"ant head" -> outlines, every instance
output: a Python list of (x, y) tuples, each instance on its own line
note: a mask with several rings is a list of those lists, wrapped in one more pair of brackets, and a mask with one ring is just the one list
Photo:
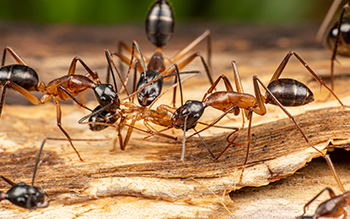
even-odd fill
[(147, 15), (146, 22), (146, 30), (147, 36), (151, 43), (156, 46), (159, 47), (166, 45), (171, 38), (173, 33), (174, 25), (174, 16), (171, 5), (165, 0), (157, 0), (151, 7)]
[(182, 106), (178, 108), (175, 112), (172, 117), (172, 123), (175, 128), (180, 129), (184, 129), (184, 122), (186, 117), (187, 117), (186, 128), (187, 129), (183, 131), (186, 131), (195, 127), (198, 121), (204, 112), (205, 106), (202, 101), (189, 100)]
[[(348, 16), (346, 16), (342, 18), (342, 22), (340, 28), (340, 39), (342, 39), (338, 41), (339, 44), (337, 48), (337, 53), (344, 56), (349, 56), (349, 51), (348, 46), (350, 43), (350, 34), (349, 36), (350, 31), (348, 27), (350, 23), (350, 17)], [(338, 27), (339, 21), (334, 24), (334, 25), (330, 30), (327, 39), (327, 45), (332, 51), (334, 48), (335, 43), (338, 33)]]
[[(109, 126), (105, 125), (100, 124), (102, 123), (109, 124), (113, 124), (117, 121), (119, 117), (115, 112), (116, 111), (109, 112), (105, 110), (103, 110), (98, 114), (94, 115), (90, 117), (89, 118), (89, 127), (91, 131), (100, 131), (105, 129)], [(99, 104), (93, 111), (94, 112), (101, 109), (102, 108)]]
[[(150, 84), (137, 94), (138, 100), (141, 106), (147, 106), (151, 104), (160, 94), (162, 89), (163, 82), (163, 78), (159, 78), (159, 79)], [(147, 71), (145, 77), (144, 72), (141, 75), (136, 88), (138, 90), (140, 89), (159, 75), (159, 72), (151, 71)]]
[(16, 205), (30, 210), (38, 208), (43, 208), (48, 206), (49, 204), (48, 197), (46, 193), (42, 190), (39, 188), (30, 186), (22, 182), (15, 185), (7, 192), (7, 196), (6, 199)]
[(96, 84), (95, 88), (94, 89), (95, 95), (101, 107), (108, 105), (109, 103), (110, 105), (109, 109), (111, 110), (119, 108), (120, 104), (120, 101), (118, 95), (114, 90), (112, 85), (108, 84)]

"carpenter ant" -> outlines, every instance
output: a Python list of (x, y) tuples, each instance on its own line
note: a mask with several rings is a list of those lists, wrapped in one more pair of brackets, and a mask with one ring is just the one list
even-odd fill
[[(70, 98), (83, 108), (92, 111), (78, 100), (75, 96), (89, 88), (93, 90), (99, 103), (104, 109), (113, 110), (119, 108), (120, 103), (118, 95), (113, 89), (113, 86), (109, 84), (102, 84), (99, 79), (97, 74), (88, 67), (81, 58), (77, 57), (73, 58), (67, 75), (61, 77), (53, 80), (46, 85), (42, 82), (39, 82), (39, 78), (35, 70), (26, 65), (22, 58), (10, 47), (5, 47), (2, 61), (2, 65), (0, 69), (0, 83), (4, 86), (1, 98), (0, 107), (0, 117), (3, 108), (6, 91), (8, 87), (12, 88), (19, 92), (31, 102), (36, 105), (44, 104), (49, 102), (52, 98), (56, 104), (57, 118), (57, 125), (64, 134), (81, 161), (83, 160), (74, 146), (68, 133), (63, 128), (61, 122), (61, 110), (60, 103)], [(89, 79), (87, 76), (79, 75), (75, 75), (76, 64), (78, 61), (81, 63), (93, 80)], [(9, 52), (19, 64), (4, 66), (6, 56), (6, 52)], [(44, 94), (40, 100), (29, 91), (39, 91)]]
[[(346, 191), (343, 185), (339, 179), (338, 175), (336, 172), (332, 162), (328, 154), (324, 156), (338, 184), (342, 193), (341, 195), (336, 196), (334, 192), (331, 188), (327, 187), (320, 192), (313, 198), (307, 203), (305, 204), (303, 210), (303, 214), (300, 216), (296, 218), (299, 219), (307, 219), (311, 218), (316, 219), (322, 217), (330, 217), (337, 218), (343, 215), (342, 219), (343, 218), (346, 218), (347, 214), (344, 208), (344, 207), (349, 206), (350, 200), (350, 191)], [(331, 198), (323, 202), (318, 206), (314, 215), (312, 216), (304, 216), (309, 205), (319, 197), (324, 191), (328, 191), (330, 197)]]
[[(122, 110), (120, 107), (116, 110), (105, 109), (101, 106), (97, 106), (92, 113), (86, 116), (79, 120), (79, 123), (83, 123), (87, 118), (90, 126), (90, 130), (95, 131), (100, 131), (108, 127), (108, 126), (112, 126), (116, 128), (118, 133), (118, 137), (121, 149), (124, 150), (131, 136), (136, 121), (143, 120), (145, 126), (148, 130), (137, 129), (137, 130), (152, 134), (152, 133), (157, 132), (149, 123), (150, 122), (154, 124), (159, 125), (164, 127), (168, 127), (171, 123), (171, 118), (175, 109), (172, 107), (163, 104), (157, 107), (156, 110), (150, 109), (150, 107), (142, 107), (138, 106), (131, 101), (121, 102)], [(117, 70), (117, 68), (114, 64), (113, 60), (109, 53), (106, 53), (111, 64), (109, 67), (111, 72), (114, 73), (113, 69)], [(178, 68), (176, 64), (174, 64), (176, 74), (199, 74), (198, 71), (181, 72), (181, 73), (178, 72)], [(129, 126), (124, 142), (121, 135), (121, 131), (124, 126)], [(147, 83), (143, 88), (148, 86), (158, 79), (162, 75), (160, 75)], [(177, 82), (168, 89), (168, 90), (159, 95), (155, 100), (161, 97), (164, 93), (177, 86)], [(164, 134), (159, 134), (159, 135), (175, 140), (178, 138), (171, 136)], [(116, 139), (114, 143), (113, 151), (116, 151)], [(183, 80), (184, 81), (197, 75), (193, 75)], [(131, 120), (130, 124), (126, 124), (127, 120)]]
[[(199, 57), (202, 62), (208, 77), (210, 83), (212, 84), (213, 82), (210, 71), (211, 42), (210, 39), (210, 31), (206, 31), (187, 46), (176, 54), (170, 59), (163, 57), (163, 46), (166, 45), (172, 36), (174, 24), (174, 18), (171, 6), (166, 0), (158, 0), (150, 7), (146, 20), (146, 30), (147, 36), (151, 43), (157, 47), (153, 55), (150, 59), (145, 58), (148, 63), (147, 68), (145, 66), (145, 62), (142, 53), (138, 44), (134, 41), (131, 48), (123, 42), (119, 42), (118, 47), (118, 52), (112, 52), (111, 54), (119, 57), (121, 61), (129, 65), (129, 67), (125, 82), (127, 83), (135, 56), (134, 87), (134, 92), (136, 90), (139, 103), (142, 106), (148, 106), (152, 104), (161, 92), (164, 78), (171, 76), (175, 73), (174, 70), (168, 71), (169, 67), (183, 58), (195, 47), (206, 38), (208, 43), (208, 65), (203, 57), (198, 51), (177, 64), (180, 70), (190, 63), (194, 58)], [(129, 59), (122, 54), (122, 47), (131, 53), (131, 59)], [(136, 87), (136, 73), (138, 69), (142, 73)], [(154, 78), (159, 78), (153, 83), (146, 87), (149, 81), (153, 81)], [(172, 103), (175, 108), (175, 97), (176, 91), (174, 91), (174, 95)], [(134, 54), (135, 48), (139, 52), (140, 57)], [(160, 78), (159, 75), (163, 75)]]
[(342, 56), (350, 56), (350, 31), (349, 27), (350, 23), (350, 14), (344, 15), (346, 11), (350, 12), (350, 8), (348, 2), (343, 6), (341, 11), (340, 16), (336, 23), (329, 27), (327, 32), (327, 27), (331, 21), (333, 16), (337, 10), (338, 7), (342, 0), (334, 0), (332, 5), (329, 10), (318, 32), (316, 37), (317, 41), (322, 41), (325, 36), (326, 45), (329, 49), (333, 51), (331, 59), (331, 89), (334, 90), (334, 63), (336, 59), (336, 55), (338, 54)]
[[(213, 127), (225, 128), (235, 130), (229, 135), (231, 136), (240, 129), (233, 127), (227, 127), (215, 126), (215, 124), (223, 118), (227, 113), (232, 112), (236, 115), (240, 114), (239, 113), (239, 106), (233, 106), (229, 108), (226, 112), (216, 119), (210, 124), (206, 124), (198, 121), (204, 112), (206, 106), (203, 101), (189, 100), (183, 105), (183, 101), (182, 88), (180, 79), (180, 75), (178, 72), (177, 76), (179, 81), (179, 86), (181, 97), (181, 105), (172, 115), (171, 120), (171, 124), (166, 128), (160, 131), (153, 133), (143, 139), (145, 139), (157, 134), (158, 136), (162, 132), (168, 130), (172, 128), (179, 129), (183, 129), (183, 138), (182, 151), (180, 160), (184, 162), (185, 150), (185, 146), (186, 140), (194, 135), (194, 134), (186, 138), (185, 134), (188, 130), (193, 129), (205, 146), (212, 158), (216, 159), (216, 158), (202, 138), (199, 134), (199, 132), (203, 131), (208, 128)], [(204, 129), (198, 132), (195, 128), (198, 123), (202, 123), (208, 126)], [(229, 141), (227, 137), (227, 139), (231, 144), (240, 145), (245, 145), (243, 144), (237, 144), (232, 142), (236, 139), (238, 135), (236, 135), (233, 140)]]
[[(269, 103), (279, 106), (292, 121), (300, 132), (307, 143), (324, 156), (324, 154), (312, 145), (294, 118), (283, 106), (300, 106), (311, 102), (314, 100), (312, 91), (302, 83), (296, 80), (288, 78), (279, 78), (291, 56), (294, 55), (300, 62), (319, 83), (327, 88), (330, 92), (338, 101), (343, 106), (345, 106), (329, 87), (328, 88), (325, 84), (314, 72), (299, 55), (291, 51), (284, 58), (272, 77), (267, 87), (263, 84), (257, 76), (253, 76), (255, 96), (245, 93), (244, 92), (240, 77), (234, 60), (232, 63), (235, 83), (237, 91), (233, 91), (232, 85), (226, 76), (224, 75), (219, 76), (212, 86), (208, 90), (205, 94), (201, 102), (197, 101), (195, 109), (193, 112), (188, 112), (188, 114), (196, 115), (191, 123), (195, 123), (200, 118), (201, 114), (207, 106), (209, 106), (225, 112), (224, 115), (231, 113), (238, 115), (240, 109), (244, 109), (244, 113), (249, 122), (247, 137), (247, 150), (246, 156), (241, 175), (240, 182), (242, 179), (245, 165), (246, 165), (249, 153), (250, 141), (251, 125), (253, 113), (256, 113), (262, 116), (266, 114), (266, 109), (265, 104)], [(221, 79), (225, 82), (226, 91), (212, 92)], [(219, 156), (214, 159), (217, 159), (234, 143), (228, 139), (236, 130), (226, 138), (229, 142), (228, 146), (223, 150)], [(259, 86), (259, 82), (266, 91), (266, 95), (262, 96)], [(188, 138), (209, 128), (210, 126), (207, 127), (191, 135)], [(187, 111), (192, 110), (189, 107)]]
[(34, 170), (33, 175), (32, 182), (31, 186), (21, 182), (17, 184), (13, 182), (5, 177), (1, 175), (0, 176), (3, 180), (12, 186), (7, 192), (0, 192), (0, 201), (7, 199), (7, 200), (16, 205), (20, 207), (25, 208), (29, 210), (34, 210), (38, 208), (45, 208), (49, 206), (49, 202), (50, 200), (47, 194), (43, 190), (39, 188), (34, 186), (34, 181), (42, 150), (42, 147), (39, 151)]

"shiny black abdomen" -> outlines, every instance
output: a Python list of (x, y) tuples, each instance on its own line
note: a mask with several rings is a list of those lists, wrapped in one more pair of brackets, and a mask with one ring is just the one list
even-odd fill
[[(307, 86), (300, 82), (296, 80), (292, 79), (277, 79), (269, 84), (268, 87), (267, 87), (280, 103), (284, 106), (299, 106), (304, 105), (313, 101), (314, 97), (312, 92)], [(268, 103), (277, 105), (276, 104), (275, 102), (268, 93), (266, 93), (266, 97), (268, 101)]]
[(29, 91), (34, 91), (39, 82), (39, 79), (37, 74), (35, 70), (27, 66), (23, 65), (16, 64), (14, 65), (10, 65), (0, 68), (0, 85), (4, 85), (7, 81), (10, 81), (20, 86)]
[(174, 25), (174, 17), (172, 9), (169, 3), (165, 0), (157, 0), (151, 7), (147, 15), (146, 22), (146, 30), (147, 36), (151, 43), (158, 47), (166, 45), (171, 38), (173, 33)]

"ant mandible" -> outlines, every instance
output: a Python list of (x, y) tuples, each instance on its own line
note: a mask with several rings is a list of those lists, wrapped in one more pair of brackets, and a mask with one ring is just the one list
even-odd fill
[[(136, 59), (134, 69), (134, 91), (137, 90), (137, 94), (138, 100), (141, 106), (149, 106), (158, 96), (161, 92), (163, 83), (163, 79), (173, 75), (174, 71), (167, 71), (171, 65), (182, 59), (195, 47), (201, 42), (206, 39), (208, 44), (208, 65), (202, 55), (198, 52), (193, 54), (186, 58), (177, 65), (180, 70), (189, 64), (194, 58), (199, 57), (203, 65), (210, 83), (212, 84), (213, 82), (210, 71), (211, 42), (210, 39), (210, 31), (206, 31), (187, 46), (169, 59), (163, 57), (163, 51), (162, 47), (168, 43), (172, 36), (174, 25), (174, 17), (171, 5), (165, 0), (158, 0), (150, 7), (146, 20), (146, 30), (147, 36), (151, 43), (157, 47), (153, 55), (150, 59), (145, 58), (148, 63), (147, 68), (145, 66), (145, 62), (142, 53), (138, 44), (134, 41), (131, 48), (123, 42), (119, 42), (118, 47), (118, 52), (112, 52), (111, 54), (119, 57), (121, 61), (129, 65), (128, 72), (125, 81), (127, 84), (134, 58)], [(131, 59), (129, 59), (122, 54), (122, 48), (124, 48), (131, 53)], [(138, 69), (142, 73), (136, 86), (136, 73)], [(156, 78), (159, 78), (148, 86), (144, 86), (149, 82)], [(175, 90), (172, 104), (175, 108), (175, 98), (176, 92)], [(135, 47), (141, 57), (135, 55)], [(158, 77), (161, 73), (162, 77)]]
[[(73, 144), (69, 135), (62, 126), (61, 121), (62, 114), (60, 104), (62, 99), (63, 100), (71, 99), (85, 109), (92, 111), (78, 100), (75, 96), (89, 88), (93, 90), (100, 105), (111, 110), (119, 108), (120, 103), (118, 95), (113, 89), (113, 86), (109, 84), (102, 84), (99, 79), (97, 74), (90, 69), (81, 58), (77, 57), (73, 58), (67, 75), (61, 77), (53, 80), (46, 85), (42, 82), (39, 82), (39, 78), (35, 70), (28, 66), (18, 54), (11, 47), (5, 47), (0, 72), (3, 72), (0, 76), (0, 83), (4, 86), (1, 98), (0, 107), (0, 118), (7, 88), (11, 87), (20, 93), (31, 102), (36, 105), (44, 104), (49, 102), (52, 98), (56, 104), (57, 120), (57, 125), (66, 137), (81, 161), (83, 161)], [(78, 60), (88, 73), (88, 76), (92, 76), (93, 80), (89, 79), (87, 76), (79, 75), (75, 75), (76, 64)], [(6, 52), (9, 52), (19, 64), (10, 65), (4, 66), (6, 57)], [(40, 100), (29, 91), (38, 91), (44, 94)]]
[(39, 188), (34, 186), (34, 182), (37, 170), (38, 165), (40, 160), (40, 156), (42, 151), (42, 146), (39, 151), (38, 156), (36, 160), (35, 166), (33, 174), (31, 186), (21, 182), (17, 184), (13, 182), (7, 178), (1, 175), (0, 176), (3, 180), (12, 186), (7, 192), (0, 192), (0, 201), (7, 199), (9, 201), (17, 206), (31, 210), (34, 210), (38, 208), (45, 208), (49, 206), (49, 202), (50, 200), (47, 194), (43, 190)]
[[(263, 84), (257, 76), (253, 76), (253, 80), (255, 96), (245, 93), (244, 92), (240, 77), (235, 62), (232, 62), (234, 76), (237, 92), (233, 91), (232, 85), (225, 75), (221, 75), (208, 90), (205, 94), (201, 102), (197, 101), (197, 106), (192, 114), (195, 115), (199, 112), (201, 113), (194, 119), (194, 122), (199, 119), (201, 114), (208, 105), (214, 108), (225, 112), (224, 115), (228, 113), (233, 113), (236, 115), (240, 112), (236, 108), (244, 109), (245, 115), (249, 121), (247, 137), (247, 150), (245, 161), (242, 170), (240, 181), (242, 180), (245, 165), (246, 165), (249, 153), (250, 141), (251, 125), (253, 113), (256, 113), (262, 116), (266, 114), (266, 109), (265, 104), (269, 103), (279, 106), (284, 112), (293, 122), (302, 135), (306, 142), (323, 156), (325, 155), (312, 145), (294, 118), (283, 106), (300, 106), (312, 102), (314, 99), (312, 91), (304, 84), (296, 80), (288, 78), (279, 78), (283, 71), (291, 56), (294, 55), (299, 61), (320, 84), (326, 87), (342, 106), (345, 106), (329, 87), (322, 81), (299, 55), (292, 51), (287, 53), (287, 54), (278, 67), (271, 79), (267, 87)], [(225, 82), (226, 91), (212, 92), (221, 79)], [(238, 130), (236, 130), (226, 138), (229, 143), (216, 159), (218, 159), (230, 146), (234, 144), (233, 141), (229, 141), (228, 138)], [(266, 91), (266, 95), (262, 96), (259, 86), (259, 82)], [(188, 138), (209, 128), (210, 126), (207, 127), (191, 135)]]
[(343, 6), (341, 11), (340, 16), (336, 23), (328, 29), (328, 34), (324, 34), (327, 32), (327, 27), (331, 21), (334, 14), (337, 10), (338, 7), (342, 0), (334, 0), (333, 3), (320, 27), (316, 37), (316, 41), (322, 41), (325, 36), (326, 38), (326, 46), (332, 51), (331, 62), (331, 89), (334, 90), (334, 63), (336, 59), (336, 55), (338, 54), (342, 56), (350, 56), (350, 39), (349, 30), (348, 26), (350, 25), (350, 14), (344, 15), (346, 11), (350, 12), (350, 8), (348, 2)]

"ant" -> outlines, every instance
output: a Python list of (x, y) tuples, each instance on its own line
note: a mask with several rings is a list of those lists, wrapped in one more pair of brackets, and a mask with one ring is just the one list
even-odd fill
[[(120, 107), (118, 110), (104, 109), (100, 106), (97, 106), (92, 113), (86, 116), (79, 120), (79, 123), (82, 124), (84, 120), (89, 119), (88, 122), (91, 131), (100, 131), (110, 126), (116, 127), (118, 133), (118, 137), (121, 150), (125, 150), (125, 148), (131, 136), (131, 134), (134, 128), (140, 131), (152, 134), (152, 133), (157, 132), (149, 123), (150, 122), (159, 126), (168, 127), (171, 123), (171, 118), (175, 110), (174, 108), (163, 104), (159, 106), (154, 110), (147, 107), (142, 107), (138, 106), (131, 101), (126, 102), (119, 102), (123, 106), (122, 110)], [(175, 63), (174, 66), (176, 74), (199, 74), (199, 71), (179, 72), (178, 66)], [(145, 127), (148, 129), (146, 130), (139, 129), (134, 126), (138, 120), (143, 120)], [(109, 66), (109, 70), (114, 74), (113, 69), (118, 70), (114, 63), (112, 58), (109, 53), (106, 53), (111, 61), (111, 65)], [(121, 135), (121, 131), (124, 126), (129, 126), (127, 133), (125, 137), (124, 142)], [(151, 84), (161, 76), (160, 75), (147, 83), (141, 90), (145, 88)], [(161, 97), (164, 93), (177, 86), (177, 82), (168, 89), (168, 90), (159, 95), (156, 100)], [(178, 138), (164, 134), (159, 134), (159, 135), (175, 140)], [(114, 144), (113, 151), (117, 151), (115, 146), (117, 138), (116, 137)], [(193, 75), (184, 79), (182, 82), (186, 80), (197, 75)], [(124, 123), (128, 120), (131, 120), (130, 124)], [(114, 125), (119, 120), (118, 125)], [(137, 92), (133, 93), (136, 94)]]
[[(186, 140), (194, 135), (194, 134), (186, 138), (185, 134), (188, 130), (193, 129), (205, 146), (212, 158), (216, 160), (216, 158), (207, 145), (203, 139), (199, 134), (199, 132), (203, 131), (208, 128), (213, 127), (225, 128), (234, 130), (227, 139), (227, 141), (238, 146), (243, 144), (236, 144), (232, 142), (239, 136), (237, 134), (233, 140), (229, 141), (228, 138), (238, 131), (238, 128), (233, 127), (229, 127), (215, 126), (215, 124), (223, 118), (227, 113), (232, 112), (236, 115), (240, 114), (239, 113), (239, 107), (235, 105), (231, 107), (226, 112), (216, 119), (210, 124), (206, 124), (198, 121), (204, 112), (206, 106), (203, 101), (189, 100), (183, 104), (183, 99), (182, 88), (181, 84), (180, 75), (177, 70), (177, 75), (179, 82), (180, 95), (181, 99), (181, 106), (175, 110), (175, 111), (172, 115), (171, 120), (171, 124), (164, 129), (157, 132), (155, 132), (148, 136), (143, 139), (146, 139), (154, 135), (158, 135), (162, 132), (168, 130), (172, 128), (178, 129), (182, 129), (183, 131), (182, 151), (180, 161), (184, 161), (185, 151), (185, 146)], [(208, 126), (204, 129), (198, 132), (195, 128), (198, 123), (204, 124)]]
[[(335, 176), (342, 193), (341, 195), (336, 196), (334, 192), (331, 188), (327, 187), (320, 192), (313, 198), (307, 203), (305, 204), (303, 210), (303, 214), (300, 216), (296, 218), (298, 219), (310, 219), (308, 218), (316, 219), (320, 217), (339, 217), (343, 215), (342, 219), (343, 218), (346, 218), (347, 214), (344, 208), (344, 207), (349, 206), (350, 200), (350, 191), (346, 191), (337, 174), (328, 154), (325, 157), (331, 169), (334, 176)], [(330, 197), (331, 198), (323, 202), (318, 206), (314, 215), (312, 216), (304, 216), (306, 212), (306, 210), (313, 201), (315, 201), (324, 191), (328, 191)]]
[[(145, 58), (144, 60), (142, 53), (138, 44), (134, 41), (131, 48), (121, 41), (118, 45), (118, 52), (114, 52), (110, 53), (119, 57), (121, 61), (129, 65), (128, 72), (126, 76), (125, 83), (128, 81), (134, 58), (135, 56), (134, 77), (134, 91), (137, 90), (137, 95), (140, 106), (150, 106), (161, 93), (163, 83), (163, 79), (171, 76), (175, 73), (174, 70), (168, 72), (169, 66), (170, 66), (186, 56), (191, 50), (204, 40), (207, 39), (208, 49), (208, 65), (202, 55), (198, 52), (191, 55), (178, 64), (178, 68), (181, 69), (190, 63), (194, 58), (199, 57), (203, 65), (210, 83), (213, 84), (213, 80), (211, 76), (210, 69), (211, 45), (210, 35), (211, 34), (209, 30), (206, 31), (187, 46), (172, 57), (170, 59), (163, 57), (162, 47), (168, 43), (172, 36), (174, 27), (174, 17), (171, 5), (165, 0), (158, 0), (150, 7), (146, 20), (146, 30), (147, 36), (151, 43), (157, 47), (154, 53), (150, 59)], [(122, 54), (122, 47), (131, 53), (131, 59), (129, 59)], [(138, 69), (142, 73), (136, 86), (136, 73)], [(144, 85), (156, 78), (159, 78), (147, 87)], [(172, 103), (175, 108), (175, 99), (176, 91), (174, 91), (174, 95)], [(135, 55), (135, 47), (139, 54), (141, 56), (139, 57)], [(148, 63), (147, 68), (145, 67), (145, 59)], [(159, 75), (163, 75), (160, 78)]]
[(40, 160), (40, 156), (42, 151), (42, 146), (39, 151), (38, 156), (36, 160), (35, 166), (33, 174), (31, 186), (21, 182), (17, 184), (13, 182), (7, 178), (1, 175), (0, 176), (3, 180), (12, 186), (7, 192), (0, 192), (0, 201), (7, 199), (7, 200), (16, 205), (20, 207), (25, 208), (29, 210), (34, 210), (38, 208), (45, 208), (49, 206), (49, 202), (50, 200), (47, 194), (43, 190), (39, 188), (34, 186), (34, 182), (38, 165)]
[[(184, 126), (179, 126), (185, 130), (194, 126), (203, 113), (205, 108), (210, 106), (225, 113), (211, 124), (216, 124), (225, 114), (230, 113), (239, 114), (239, 109), (243, 109), (246, 117), (249, 121), (247, 137), (247, 142), (239, 145), (247, 145), (247, 151), (245, 160), (240, 178), (242, 180), (245, 165), (246, 165), (249, 153), (250, 142), (251, 125), (253, 113), (263, 116), (267, 113), (265, 105), (269, 103), (279, 106), (284, 112), (293, 122), (302, 135), (306, 142), (312, 147), (324, 156), (324, 154), (312, 145), (294, 118), (283, 106), (300, 106), (312, 102), (314, 99), (312, 91), (304, 84), (296, 80), (288, 78), (279, 78), (283, 71), (291, 56), (294, 55), (299, 61), (320, 84), (326, 87), (342, 106), (345, 106), (329, 87), (322, 81), (299, 55), (294, 52), (289, 51), (278, 67), (271, 79), (267, 87), (263, 84), (257, 76), (253, 76), (253, 80), (255, 96), (244, 92), (240, 77), (237, 68), (236, 63), (232, 61), (233, 72), (237, 91), (233, 91), (232, 86), (228, 78), (224, 75), (219, 76), (212, 86), (208, 90), (201, 101), (190, 101), (181, 107), (179, 115), (183, 115), (180, 121), (185, 121)], [(212, 157), (217, 159), (232, 145), (236, 145), (233, 141), (237, 138), (237, 134), (232, 141), (228, 140), (238, 129), (236, 129), (226, 138), (229, 143), (227, 147), (222, 151), (218, 157)], [(212, 92), (221, 79), (225, 82), (226, 91)], [(266, 91), (266, 95), (262, 96), (259, 86), (259, 82)], [(207, 127), (195, 133), (188, 137), (189, 138), (211, 127), (209, 124)], [(186, 119), (190, 122), (186, 125)], [(183, 148), (185, 143), (183, 141)]]
[[(302, 215), (296, 218), (299, 219), (306, 219), (311, 218), (316, 219), (320, 217), (338, 217), (342, 215), (344, 216), (341, 218), (346, 218), (347, 214), (345, 210), (344, 211), (344, 207), (349, 206), (350, 200), (350, 191), (344, 192), (340, 195), (336, 196), (334, 192), (331, 188), (327, 187), (324, 189), (319, 193), (304, 206), (304, 211)], [(314, 215), (312, 216), (303, 216), (306, 212), (306, 208), (315, 200), (325, 191), (328, 191), (331, 198), (323, 202), (318, 206)]]
[[(112, 110), (119, 108), (120, 102), (118, 95), (114, 90), (112, 85), (108, 84), (102, 84), (99, 79), (97, 74), (90, 69), (81, 58), (77, 57), (73, 58), (67, 75), (61, 77), (53, 80), (46, 85), (42, 82), (39, 82), (39, 78), (35, 70), (28, 66), (20, 56), (10, 47), (5, 47), (2, 61), (2, 65), (0, 69), (1, 74), (0, 79), (0, 83), (4, 86), (1, 98), (0, 107), (0, 117), (3, 108), (6, 91), (8, 87), (15, 89), (31, 102), (36, 105), (44, 104), (49, 102), (52, 98), (56, 104), (57, 120), (57, 125), (66, 137), (81, 161), (83, 161), (73, 144), (69, 135), (62, 126), (61, 121), (62, 114), (60, 105), (61, 101), (71, 99), (77, 103), (80, 106), (88, 110), (92, 111), (76, 98), (77, 95), (89, 88), (93, 90), (100, 105), (106, 109)], [(76, 63), (79, 61), (88, 73), (88, 76), (79, 75), (75, 75)], [(6, 52), (9, 52), (18, 63), (18, 64), (4, 66), (5, 64)], [(38, 91), (44, 94), (40, 100), (29, 91)], [(92, 80), (87, 77), (92, 76)], [(115, 80), (113, 76), (115, 85)]]
[(331, 21), (333, 16), (342, 0), (334, 0), (323, 22), (320, 27), (316, 37), (316, 41), (322, 41), (323, 37), (327, 37), (326, 40), (326, 46), (332, 51), (331, 62), (331, 89), (334, 90), (334, 63), (336, 59), (336, 55), (338, 54), (342, 56), (350, 56), (350, 42), (349, 31), (348, 27), (350, 24), (350, 14), (344, 16), (345, 12), (346, 11), (350, 12), (350, 8), (348, 2), (343, 6), (338, 21), (329, 28), (328, 29), (328, 35), (325, 34), (327, 27)]

